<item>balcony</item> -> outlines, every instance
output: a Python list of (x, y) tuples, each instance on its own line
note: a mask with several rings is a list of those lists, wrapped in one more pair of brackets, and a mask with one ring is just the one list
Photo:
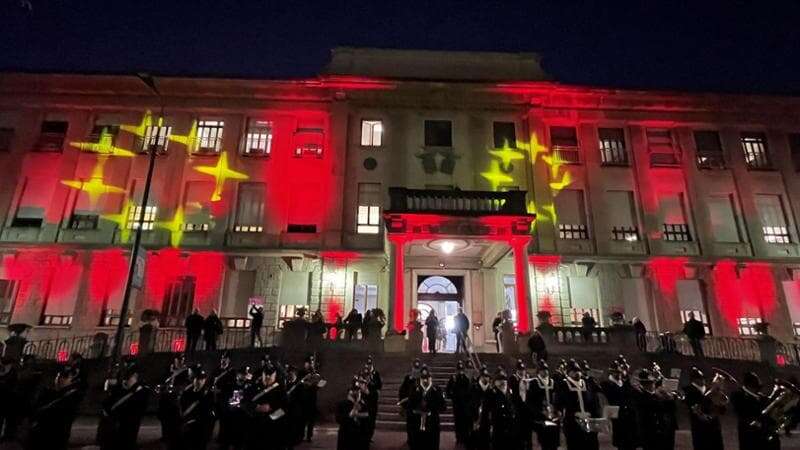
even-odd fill
[(526, 199), (526, 191), (493, 192), (489, 191), (433, 190), (410, 189), (394, 187), (389, 189), (390, 201), (390, 213), (425, 213), (458, 216), (513, 215), (527, 215)]

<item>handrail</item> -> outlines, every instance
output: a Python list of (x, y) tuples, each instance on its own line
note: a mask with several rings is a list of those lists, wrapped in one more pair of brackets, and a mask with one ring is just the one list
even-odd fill
[(464, 333), (465, 346), (467, 350), (469, 359), (475, 369), (479, 370), (482, 366), (480, 359), (474, 347), (471, 339), (468, 333)]

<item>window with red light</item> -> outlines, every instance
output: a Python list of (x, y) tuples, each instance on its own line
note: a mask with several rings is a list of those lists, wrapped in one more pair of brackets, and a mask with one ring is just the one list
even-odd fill
[(667, 241), (691, 241), (692, 238), (686, 218), (686, 214), (684, 206), (684, 198), (682, 193), (659, 193), (659, 211), (662, 221), (662, 231), (663, 239)]
[(698, 168), (703, 169), (725, 169), (726, 167), (722, 145), (717, 131), (703, 130), (699, 130), (693, 132), (696, 149), (696, 163)]
[(772, 170), (772, 164), (768, 152), (766, 134), (758, 132), (741, 133), (741, 143), (746, 163), (749, 169), (764, 170)]
[(196, 281), (195, 277), (191, 276), (180, 276), (171, 282), (165, 291), (161, 311), (161, 319), (160, 324), (164, 327), (183, 327), (185, 318), (192, 312), (194, 301)]
[(561, 162), (569, 164), (580, 164), (581, 161), (577, 133), (575, 127), (568, 127), (554, 126), (550, 128), (550, 138), (552, 151), (557, 159)]
[(294, 136), (294, 141), (295, 145), (294, 156), (298, 158), (311, 157), (321, 158), (323, 155), (323, 151), (324, 133), (322, 129), (314, 128), (298, 128)]
[(182, 225), (183, 230), (191, 232), (205, 231), (209, 231), (213, 224), (213, 220), (208, 201), (212, 197), (215, 187), (213, 182), (209, 181), (187, 181), (184, 196), (183, 209), (184, 207), (184, 221)]
[(11, 150), (12, 141), (14, 136), (14, 129), (6, 127), (0, 127), (0, 152), (6, 152)]
[(41, 126), (41, 131), (38, 139), (34, 147), (34, 151), (41, 152), (62, 152), (64, 142), (66, 137), (68, 126), (68, 122), (64, 121), (53, 121), (49, 120), (43, 122)]
[(357, 229), (356, 230), (358, 234), (378, 234), (380, 230), (381, 192), (381, 183), (358, 183)]
[(169, 141), (169, 137), (172, 131), (172, 126), (161, 126), (151, 125), (146, 127), (145, 126), (144, 136), (140, 137), (137, 147), (140, 153), (148, 153), (153, 147), (157, 153), (162, 154), (167, 152)]
[(9, 324), (13, 314), (17, 292), (18, 282), (14, 280), (0, 279), (0, 324)]
[(627, 152), (625, 142), (624, 130), (621, 128), (601, 128), (598, 130), (599, 142), (599, 147), (601, 159), (601, 164), (605, 166), (625, 166), (629, 165)]
[(582, 190), (572, 189), (565, 189), (560, 191), (554, 201), (560, 239), (571, 240), (584, 240), (589, 238), (584, 199), (584, 194)]
[(36, 177), (25, 177), (22, 183), (24, 183), (21, 192), (17, 209), (11, 223), (11, 227), (39, 228), (43, 225), (45, 217), (45, 207), (50, 201), (54, 191), (55, 181), (48, 177), (34, 176)]
[(611, 238), (616, 241), (625, 241), (634, 242), (640, 240), (638, 229), (638, 223), (634, 198), (634, 193), (631, 191), (608, 191), (606, 195), (607, 216), (611, 222)]
[(215, 154), (220, 152), (222, 146), (222, 142), (224, 127), (224, 121), (218, 120), (199, 120), (197, 127), (197, 135), (193, 151), (196, 153)]
[(384, 131), (383, 122), (380, 120), (369, 120), (365, 119), (361, 121), (361, 146), (370, 147), (381, 147), (383, 142), (383, 135)]
[(739, 225), (739, 221), (737, 211), (733, 194), (719, 194), (717, 195), (711, 195), (706, 198), (705, 203), (708, 209), (709, 218), (711, 225), (712, 234), (716, 242), (724, 242), (737, 243), (742, 241), (742, 234)]
[(792, 242), (788, 225), (787, 216), (783, 204), (782, 196), (770, 194), (756, 194), (755, 197), (757, 209), (761, 220), (762, 230), (765, 242), (775, 244), (787, 244)]
[(661, 129), (647, 128), (646, 135), (650, 165), (653, 167), (670, 167), (679, 166), (681, 161), (681, 156), (679, 148), (674, 140), (671, 130), (667, 129)]
[(236, 214), (234, 224), (234, 231), (245, 233), (259, 233), (263, 231), (265, 200), (265, 183), (239, 183), (238, 190)]
[(242, 146), (241, 153), (246, 156), (258, 156), (265, 157), (270, 155), (273, 136), (273, 127), (272, 122), (263, 120), (249, 119), (244, 141)]

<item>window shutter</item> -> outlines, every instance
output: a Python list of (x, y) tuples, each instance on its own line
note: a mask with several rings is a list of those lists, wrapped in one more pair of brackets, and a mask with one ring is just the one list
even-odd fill
[(567, 189), (560, 191), (555, 199), (557, 222), (563, 224), (586, 225), (585, 208), (583, 194), (583, 190)]
[(730, 195), (712, 195), (707, 198), (706, 202), (708, 209), (710, 225), (712, 229), (712, 233), (716, 242), (731, 242), (735, 243), (741, 241), (733, 200)]

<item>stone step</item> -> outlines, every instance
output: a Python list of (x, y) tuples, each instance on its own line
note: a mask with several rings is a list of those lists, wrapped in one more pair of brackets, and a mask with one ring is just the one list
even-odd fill
[[(376, 422), (376, 428), (381, 430), (392, 431), (405, 431), (406, 427), (405, 420), (399, 417), (395, 419), (383, 419), (379, 418)], [(454, 422), (444, 422), (444, 420), (441, 424), (441, 431), (454, 431)]]

